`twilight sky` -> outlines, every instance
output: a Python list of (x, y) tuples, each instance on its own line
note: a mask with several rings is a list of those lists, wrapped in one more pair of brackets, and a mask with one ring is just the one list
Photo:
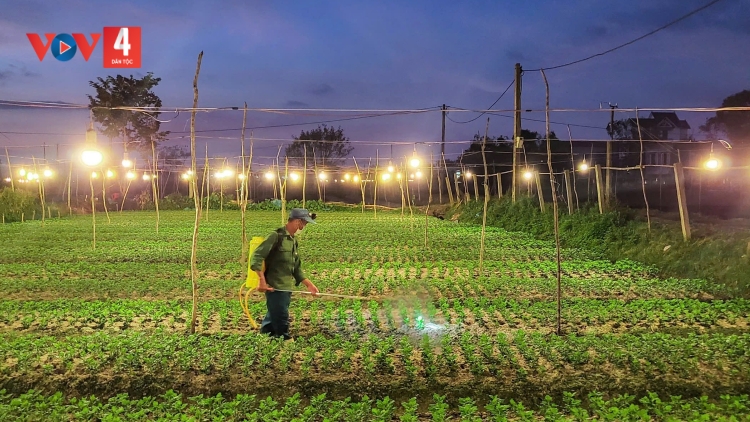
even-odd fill
[[(446, 105), (471, 109), (486, 109), (512, 81), (514, 63), (520, 62), (525, 69), (548, 67), (594, 54), (636, 38), (704, 4), (708, 0), (671, 0), (395, 1), (135, 1), (102, 2), (70, 0), (65, 3), (5, 0), (0, 11), (0, 100), (59, 101), (86, 104), (90, 80), (119, 73), (138, 76), (150, 71), (163, 80), (156, 90), (166, 106), (192, 107), (192, 82), (198, 52), (204, 51), (199, 87), (199, 107), (241, 106), (245, 100), (250, 108), (419, 109)], [(750, 1), (724, 0), (697, 15), (616, 52), (548, 73), (552, 108), (596, 109), (610, 101), (622, 107), (718, 107), (724, 97), (750, 87)], [(69, 158), (74, 144), (82, 142), (89, 114), (84, 111), (0, 107), (0, 132), (46, 133), (42, 135), (0, 133), (0, 147), (8, 146), (14, 162), (42, 156), (41, 144), (60, 145), (60, 160)], [(102, 26), (141, 26), (143, 49), (141, 69), (103, 69), (101, 40), (87, 63), (79, 53), (69, 62), (56, 61), (50, 53), (40, 63), (25, 33), (102, 32)], [(441, 130), (440, 112), (336, 122), (354, 142), (356, 156), (391, 155), (391, 143), (430, 142), (416, 146), (420, 154), (438, 153)], [(552, 121), (593, 126), (601, 129), (570, 126), (574, 139), (605, 139), (609, 112), (561, 113), (552, 113)], [(267, 162), (281, 143), (317, 124), (254, 129), (258, 162)], [(352, 117), (345, 113), (272, 114), (256, 112), (248, 114), (248, 127), (294, 124)], [(198, 138), (201, 152), (208, 141), (210, 156), (239, 156), (239, 131), (201, 132), (202, 136), (236, 139)], [(241, 128), (242, 111), (199, 113), (197, 130)], [(523, 109), (544, 108), (544, 85), (539, 71), (524, 73)], [(447, 121), (447, 141), (466, 141), (485, 128), (486, 116), (466, 125)], [(162, 128), (178, 132), (189, 129), (189, 114), (164, 113), (162, 119), (174, 119)], [(512, 119), (490, 115), (490, 135), (512, 134)], [(695, 137), (702, 138), (697, 128), (710, 113), (678, 113), (692, 125)], [(512, 89), (492, 108), (513, 108)], [(461, 122), (476, 117), (477, 113), (451, 112), (448, 117)], [(393, 145), (394, 157), (410, 153), (414, 144)], [(446, 148), (452, 158), (468, 144), (452, 143)], [(543, 132), (544, 123), (527, 121), (523, 127)], [(552, 125), (559, 136), (567, 137), (566, 125)], [(544, 113), (524, 113), (524, 117), (544, 119)], [(176, 132), (169, 144), (185, 143)], [(47, 150), (47, 158), (55, 158), (57, 146)]]

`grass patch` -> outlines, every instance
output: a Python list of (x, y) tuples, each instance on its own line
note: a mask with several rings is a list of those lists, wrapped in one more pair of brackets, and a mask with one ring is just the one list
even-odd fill
[[(610, 260), (631, 259), (655, 267), (660, 275), (704, 279), (725, 285), (735, 295), (747, 297), (750, 292), (750, 267), (748, 233), (744, 231), (695, 230), (691, 241), (684, 243), (679, 223), (652, 222), (651, 231), (635, 210), (620, 207), (600, 215), (596, 206), (588, 206), (570, 216), (562, 207), (559, 214), (560, 238), (563, 247), (587, 249), (593, 251)], [(552, 206), (548, 205), (545, 213), (541, 213), (537, 198), (521, 197), (513, 204), (509, 197), (491, 200), (488, 205), (487, 224), (507, 230), (525, 232), (544, 240), (554, 239)], [(465, 223), (482, 224), (482, 202), (472, 201), (448, 210), (446, 217)]]

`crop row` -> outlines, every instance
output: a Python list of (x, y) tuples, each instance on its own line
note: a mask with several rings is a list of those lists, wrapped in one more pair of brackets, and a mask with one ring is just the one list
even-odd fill
[[(78, 217), (67, 220), (52, 221), (42, 226), (35, 223), (28, 225), (8, 225), (0, 227), (2, 238), (17, 239), (23, 235), (23, 241), (13, 241), (6, 245), (0, 263), (40, 262), (75, 262), (79, 261), (102, 262), (189, 263), (192, 222), (190, 213), (163, 213), (159, 234), (154, 231), (154, 222), (147, 213), (114, 215), (111, 224), (100, 223), (97, 229), (97, 249), (91, 249), (91, 223), (89, 218)], [(300, 234), (306, 259), (319, 262), (352, 262), (364, 259), (380, 262), (427, 262), (432, 258), (450, 260), (467, 256), (478, 257), (480, 232), (479, 228), (435, 220), (429, 225), (428, 233), (434, 240), (424, 245), (424, 221), (420, 220), (414, 230), (408, 230), (399, 218), (391, 214), (382, 215), (376, 220), (369, 215), (352, 217), (349, 213), (328, 215), (328, 219)], [(239, 212), (221, 214), (218, 219), (202, 224), (199, 242), (202, 262), (219, 263), (235, 261), (241, 252)], [(550, 242), (538, 241), (529, 236), (493, 228), (487, 231), (487, 254), (503, 260), (527, 261), (554, 260), (554, 249)], [(248, 236), (264, 236), (281, 224), (278, 213), (258, 212), (248, 216), (247, 230)], [(589, 259), (592, 254), (579, 250), (565, 250), (564, 259)], [(352, 224), (361, 229), (355, 238), (350, 235)]]
[(665, 334), (557, 336), (518, 330), (511, 334), (475, 334), (465, 331), (453, 336), (424, 336), (419, 340), (404, 336), (337, 336), (330, 338), (319, 335), (286, 342), (261, 335), (184, 335), (157, 331), (149, 334), (133, 331), (115, 335), (100, 332), (90, 335), (59, 338), (10, 334), (0, 335), (0, 387), (19, 394), (33, 388), (89, 395), (94, 386), (103, 393), (138, 391), (148, 394), (161, 394), (166, 386), (180, 385), (189, 393), (240, 393), (252, 384), (261, 393), (284, 385), (284, 391), (297, 391), (301, 388), (324, 392), (357, 391), (370, 394), (382, 394), (387, 391), (405, 391), (411, 394), (450, 391), (460, 394), (478, 394), (487, 391), (508, 394), (554, 394), (570, 390), (638, 393), (643, 391), (676, 392), (746, 393), (750, 383), (750, 335), (691, 335), (679, 337)]
[[(391, 267), (352, 265), (328, 265), (309, 263), (304, 266), (307, 274), (323, 292), (363, 296), (386, 297), (417, 290), (435, 298), (461, 298), (470, 296), (524, 298), (547, 300), (556, 295), (556, 280), (551, 276), (538, 277), (528, 273), (494, 276), (480, 276), (472, 263), (465, 266), (435, 265), (430, 268), (409, 266)], [(182, 299), (191, 297), (191, 286), (188, 267), (178, 264), (149, 265), (145, 264), (112, 264), (106, 265), (81, 263), (75, 267), (51, 269), (13, 266), (0, 270), (0, 287), (6, 298), (41, 299), (61, 297), (94, 299), (140, 297), (167, 299), (173, 298)], [(628, 299), (643, 298), (695, 298), (706, 299), (732, 297), (724, 288), (704, 280), (648, 277), (612, 277), (604, 276), (564, 276), (561, 280), (563, 297), (572, 297)], [(204, 298), (221, 298), (231, 297), (240, 284), (241, 276), (240, 264), (201, 265), (199, 279), (200, 296)], [(496, 271), (491, 267), (503, 264), (489, 263), (486, 272)]]
[(123, 393), (107, 399), (91, 396), (80, 398), (66, 398), (61, 394), (45, 395), (33, 390), (14, 397), (0, 390), (0, 418), (4, 421), (52, 420), (56, 421), (81, 420), (123, 421), (164, 420), (229, 422), (234, 421), (277, 421), (310, 422), (324, 420), (334, 422), (384, 422), (389, 421), (416, 422), (421, 420), (474, 422), (486, 420), (499, 422), (511, 420), (530, 421), (579, 421), (593, 419), (605, 421), (676, 420), (715, 421), (746, 420), (750, 405), (747, 395), (724, 395), (718, 400), (711, 400), (706, 395), (695, 398), (670, 397), (663, 399), (653, 392), (638, 398), (627, 394), (605, 399), (602, 394), (593, 392), (581, 399), (574, 394), (566, 392), (560, 405), (548, 396), (538, 404), (531, 405), (512, 399), (506, 400), (494, 395), (480, 402), (468, 396), (449, 402), (445, 396), (434, 394), (428, 403), (420, 403), (416, 397), (398, 402), (386, 396), (381, 399), (371, 399), (366, 395), (358, 399), (332, 400), (324, 394), (315, 395), (306, 403), (298, 393), (284, 400), (276, 400), (269, 396), (263, 399), (254, 394), (239, 394), (230, 400), (221, 395), (185, 397), (171, 390), (159, 396), (136, 398)]
[[(391, 301), (326, 300), (322, 299), (296, 300), (291, 308), (295, 331), (314, 333), (321, 330), (328, 333), (365, 332), (393, 332), (406, 329), (424, 331), (426, 323), (456, 326), (473, 326), (479, 329), (497, 330), (502, 328), (550, 331), (556, 324), (556, 303), (548, 301), (475, 298), (429, 301), (413, 296)], [(698, 330), (731, 328), (737, 331), (749, 331), (750, 300), (740, 299), (707, 302), (688, 299), (653, 299), (628, 301), (575, 299), (563, 301), (561, 314), (566, 332), (585, 332), (656, 331), (669, 328)], [(116, 300), (112, 301), (66, 300), (44, 301), (0, 301), (0, 331), (87, 332), (94, 330), (146, 330), (151, 329), (184, 330), (191, 311), (191, 303), (183, 301)], [(199, 304), (198, 329), (210, 332), (247, 332), (250, 326), (237, 301), (211, 300)], [(257, 319), (265, 315), (265, 302), (253, 301), (249, 304), (251, 313)]]

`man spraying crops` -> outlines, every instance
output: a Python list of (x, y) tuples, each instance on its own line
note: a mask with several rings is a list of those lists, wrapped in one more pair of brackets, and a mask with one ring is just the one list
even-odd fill
[[(294, 235), (309, 223), (315, 223), (315, 214), (310, 214), (307, 209), (295, 208), (290, 212), (287, 224), (268, 235), (252, 254), (250, 269), (258, 274), (259, 280), (258, 291), (265, 292), (267, 309), (267, 313), (261, 325), (261, 332), (276, 337), (282, 337), (286, 340), (292, 338), (289, 334), (289, 308), (291, 300), (291, 291), (294, 286), (304, 284), (309, 292), (315, 296), (319, 291), (317, 287), (306, 277), (301, 268), (301, 262), (298, 252), (298, 245)], [(261, 270), (265, 260), (265, 272)]]

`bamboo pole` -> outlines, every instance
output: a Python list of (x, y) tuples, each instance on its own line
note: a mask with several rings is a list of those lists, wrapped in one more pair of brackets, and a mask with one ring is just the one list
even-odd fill
[(9, 156), (8, 149), (9, 148), (5, 147), (5, 152), (8, 165), (9, 176), (11, 181), (11, 190), (15, 193), (14, 176), (12, 170), (11, 162)]
[(73, 162), (71, 159), (69, 167), (69, 173), (67, 191), (68, 195), (67, 199), (67, 203), (69, 210), (69, 215), (72, 215), (71, 198), (72, 173), (73, 166)]
[(475, 174), (473, 178), (473, 187), (475, 199), (477, 201), (479, 201), (480, 197), (479, 190), (478, 184), (479, 186), (479, 175)]
[(288, 180), (289, 176), (288, 171), (288, 156), (285, 155), (285, 172), (283, 184), (282, 197), (282, 225), (286, 223), (287, 219), (287, 210), (286, 212)]
[(210, 177), (210, 165), (208, 153), (208, 143), (206, 143), (206, 156), (204, 166), (204, 178), (203, 182), (206, 188), (205, 190), (206, 206), (205, 213), (206, 221), (210, 220), (209, 219), (210, 201), (211, 192)]
[(283, 226), (285, 223), (285, 194), (284, 192), (285, 184), (282, 184), (282, 181), (280, 169), (280, 154), (282, 146), (279, 145), (276, 158), (276, 162), (277, 176), (276, 181), (278, 181), (279, 189), (279, 194), (281, 201), (282, 206), (281, 211), (281, 225)]
[(153, 167), (154, 173), (151, 179), (152, 184), (153, 196), (156, 214), (156, 232), (158, 235), (159, 231), (160, 214), (159, 211), (159, 191), (158, 180), (156, 180), (158, 176), (158, 165), (157, 161), (158, 157), (156, 152), (154, 139), (152, 137), (151, 142), (153, 162)]
[(111, 224), (111, 220), (108, 211), (107, 204), (106, 183), (106, 174), (103, 170), (102, 173), (102, 192), (103, 194), (102, 199), (104, 211), (107, 218), (108, 224)]
[(364, 215), (365, 209), (365, 204), (366, 200), (365, 193), (365, 181), (361, 174), (361, 172), (356, 160), (356, 157), (353, 157), (353, 158), (357, 172), (358, 181), (359, 181), (362, 198), (362, 212)]
[(319, 201), (324, 202), (323, 199), (320, 176), (317, 164), (317, 159), (314, 146), (312, 147), (313, 153), (314, 168), (315, 178), (319, 195)]
[(445, 155), (441, 153), (442, 157), (443, 164), (446, 172), (446, 186), (449, 198), (450, 204), (452, 206), (454, 202), (454, 199), (451, 187), (450, 181), (450, 177), (448, 172), (447, 163), (445, 159)]
[(576, 209), (580, 209), (578, 193), (576, 186), (576, 181), (575, 168), (576, 168), (573, 149), (573, 144), (572, 133), (569, 125), (567, 125), (569, 136), (570, 149), (571, 153), (572, 175), (572, 184), (574, 195), (575, 195)]
[[(248, 162), (248, 166), (246, 178), (248, 182), (252, 181), (251, 177), (252, 175), (252, 167), (254, 148), (254, 133), (251, 129), (250, 138), (250, 148)], [(249, 184), (248, 183), (246, 195), (248, 199), (254, 192), (250, 190)]]
[(500, 172), (498, 172), (496, 176), (497, 178), (497, 183), (498, 199), (502, 199), (503, 195), (502, 188), (502, 176)]
[(303, 143), (304, 154), (303, 165), (303, 172), (302, 179), (303, 177), (302, 186), (302, 207), (306, 209), (306, 189), (307, 167), (307, 144)]
[(376, 149), (376, 163), (375, 167), (374, 188), (374, 192), (373, 196), (374, 200), (373, 203), (374, 217), (376, 220), (377, 216), (377, 194), (378, 180), (379, 158), (379, 150)]
[[(123, 197), (122, 203), (120, 207), (120, 212), (121, 214), (123, 210), (126, 202), (127, 195), (129, 191), (129, 189), (132, 183), (132, 179), (128, 178), (128, 182)], [(132, 161), (133, 165), (133, 168), (136, 168), (136, 160), (134, 157)], [(134, 173), (134, 177), (138, 175)], [(195, 175), (192, 177), (196, 177)]]
[(541, 176), (539, 172), (534, 172), (534, 175), (538, 198), (541, 212), (544, 213), (545, 211), (545, 203), (542, 186), (541, 180)]
[[(410, 223), (411, 229), (413, 232), (414, 227), (413, 210), (411, 196), (409, 189), (408, 173), (407, 176), (406, 185), (406, 189), (407, 203), (409, 208), (410, 214)], [(416, 182), (416, 178), (415, 176), (415, 180)], [(403, 169), (403, 164), (402, 167)]]
[(573, 215), (573, 197), (571, 183), (571, 175), (569, 170), (564, 170), (564, 176), (566, 187), (566, 194), (568, 205), (569, 215)]
[(95, 200), (94, 196), (93, 175), (89, 174), (90, 187), (91, 193), (92, 219), (92, 248), (96, 250), (96, 219)]
[(245, 137), (247, 108), (247, 103), (244, 101), (243, 115), (243, 119), (241, 135), (241, 149), (242, 171), (242, 185), (240, 193), (241, 215), (241, 238), (242, 246), (241, 261), (240, 259), (242, 279), (246, 279), (247, 263), (247, 255), (248, 245), (246, 229), (247, 190), (247, 185), (249, 181), (245, 158)]
[[(483, 264), (485, 252), (486, 227), (487, 219), (487, 210), (489, 198), (489, 188), (488, 183), (486, 155), (485, 153), (489, 124), (489, 117), (487, 120), (485, 134), (481, 147), (484, 170), (484, 176), (483, 183), (484, 191), (483, 212), (482, 227), (480, 245), (479, 268), (479, 276), (482, 276), (483, 272)], [(478, 179), (475, 178), (475, 190), (476, 192), (476, 187)], [(478, 194), (477, 199), (478, 201)]]
[(645, 180), (644, 172), (643, 168), (643, 141), (637, 107), (636, 109), (636, 121), (638, 130), (640, 150), (639, 157), (639, 170), (641, 178), (643, 195), (646, 208), (647, 222), (648, 231), (651, 232), (651, 225), (649, 204), (646, 193)]
[(454, 200), (450, 183), (450, 178), (449, 176), (445, 176), (445, 180), (447, 189), (447, 193), (449, 198), (449, 202), (451, 206), (453, 205), (454, 201)]
[[(42, 226), (44, 226), (45, 220), (45, 201), (43, 187), (43, 177), (39, 177), (37, 180), (38, 191), (39, 195), (42, 212)], [(34, 171), (38, 178), (39, 172), (35, 157), (32, 156), (32, 160)]]
[(595, 166), (596, 186), (598, 203), (600, 214), (604, 213), (605, 206), (604, 203), (605, 203), (602, 190), (602, 182), (601, 165), (597, 164)]
[(545, 84), (546, 90), (546, 127), (547, 149), (547, 159), (550, 176), (550, 181), (553, 203), (553, 211), (554, 229), (556, 248), (556, 254), (557, 272), (556, 276), (557, 288), (557, 335), (562, 335), (561, 322), (561, 298), (562, 294), (561, 287), (561, 250), (559, 230), (559, 219), (555, 176), (553, 171), (550, 132), (549, 105), (549, 85), (543, 68), (541, 71)]
[(678, 162), (674, 164), (675, 183), (676, 185), (681, 224), (685, 243), (691, 239), (691, 231), (685, 188), (683, 168), (682, 163)]
[[(430, 159), (430, 179), (428, 190), (429, 190), (427, 206), (425, 210), (425, 242), (424, 247), (428, 249), (428, 237), (429, 215), (429, 211), (433, 196), (432, 197), (433, 179), (434, 156), (431, 152)], [(439, 170), (437, 176), (439, 179)]]
[[(198, 311), (198, 279), (199, 275), (197, 267), (197, 253), (198, 235), (200, 222), (201, 206), (200, 199), (197, 195), (194, 197), (195, 211), (195, 216), (191, 250), (191, 270), (192, 292), (192, 314), (190, 330), (191, 335), (195, 333)], [(198, 102), (198, 87), (197, 85), (203, 54), (202, 50), (198, 56), (196, 70), (193, 85), (194, 97), (193, 108), (191, 112), (191, 167), (193, 174), (197, 176), (196, 169), (195, 127), (196, 114), (196, 110)], [(191, 182), (196, 190), (197, 188), (197, 177), (194, 177)], [(205, 164), (208, 165), (208, 159)]]

